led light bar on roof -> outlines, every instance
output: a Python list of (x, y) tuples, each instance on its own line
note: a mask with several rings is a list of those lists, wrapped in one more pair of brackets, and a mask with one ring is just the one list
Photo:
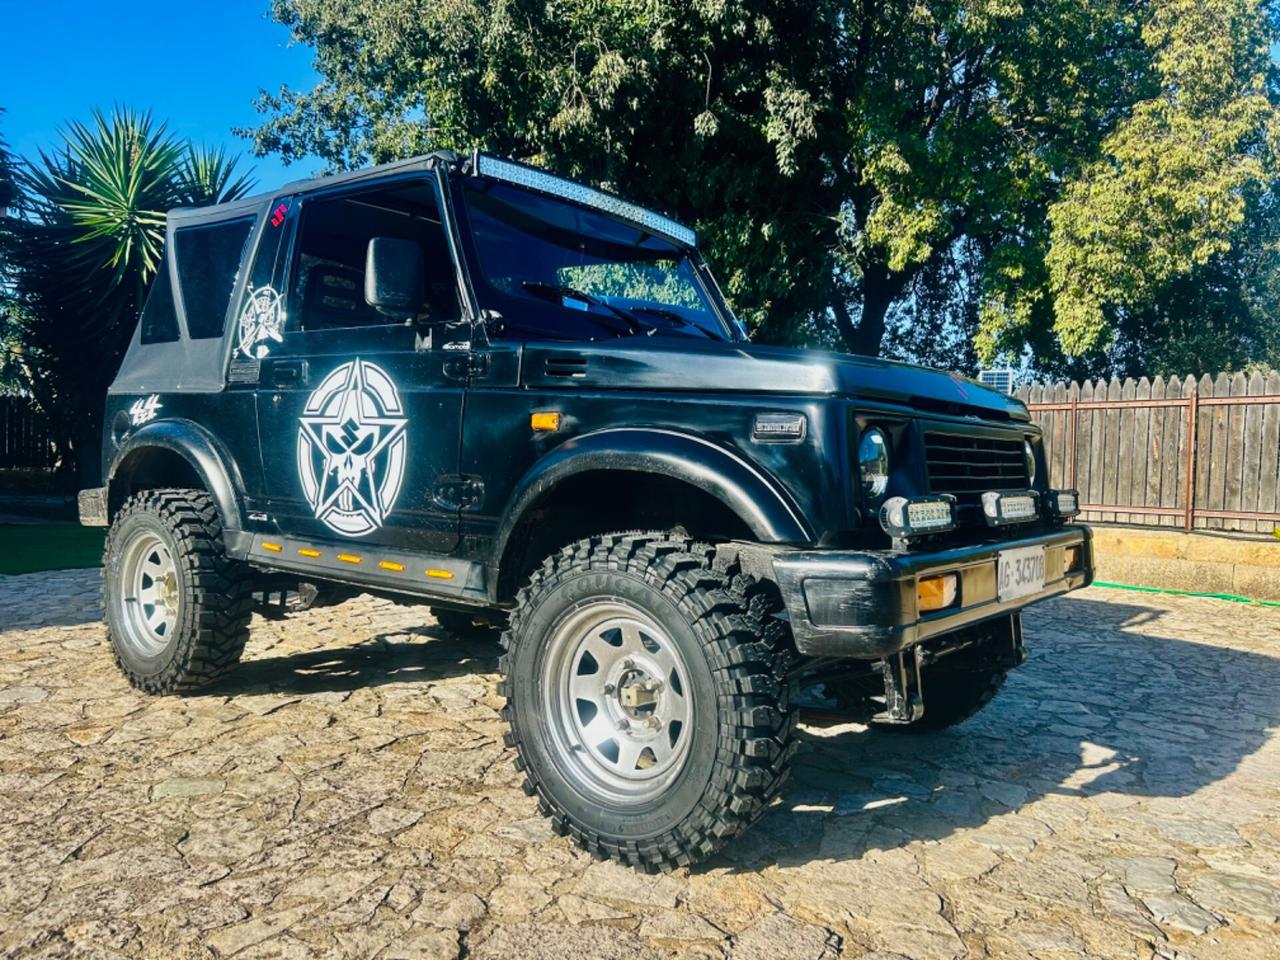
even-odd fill
[(476, 164), (478, 174), (563, 198), (621, 218), (691, 247), (696, 245), (696, 233), (691, 229), (669, 218), (598, 190), (524, 165), (480, 154)]

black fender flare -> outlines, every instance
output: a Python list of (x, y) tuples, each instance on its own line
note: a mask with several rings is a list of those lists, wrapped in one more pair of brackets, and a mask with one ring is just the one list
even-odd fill
[(797, 507), (778, 485), (737, 453), (697, 436), (663, 429), (619, 428), (598, 431), (569, 439), (545, 455), (523, 476), (508, 499), (497, 529), (493, 555), (495, 567), (504, 561), (511, 536), (528, 510), (563, 480), (582, 473), (612, 470), (656, 474), (681, 480), (717, 498), (746, 524), (760, 543), (810, 543), (815, 538)]
[(182, 457), (200, 478), (219, 509), (225, 531), (241, 531), (245, 526), (241, 505), (244, 486), (238, 468), (230, 456), (207, 430), (190, 420), (176, 418), (153, 421), (130, 434), (117, 449), (106, 475), (109, 503), (111, 489), (120, 471), (135, 453), (149, 449), (161, 449)]

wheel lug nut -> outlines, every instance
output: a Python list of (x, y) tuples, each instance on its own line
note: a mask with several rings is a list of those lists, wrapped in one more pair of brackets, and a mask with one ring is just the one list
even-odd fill
[(604, 694), (608, 695), (612, 695), (616, 689), (613, 683), (606, 683), (603, 688)]
[(625, 718), (619, 720), (617, 726), (620, 731), (625, 731), (629, 730), (630, 726), (629, 721)]
[(626, 658), (623, 663), (624, 667), (629, 670), (634, 668), (634, 661), (630, 658)]

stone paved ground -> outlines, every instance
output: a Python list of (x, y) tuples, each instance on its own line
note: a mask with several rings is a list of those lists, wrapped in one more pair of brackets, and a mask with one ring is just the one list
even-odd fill
[(650, 878), (592, 860), (551, 834), (521, 790), (501, 742), (493, 646), (462, 644), (439, 634), (420, 611), (365, 598), (277, 623), (255, 621), (248, 659), (232, 682), (207, 695), (150, 699), (130, 691), (111, 664), (98, 619), (95, 572), (0, 578), (0, 950), (11, 956), (629, 958), (673, 956), (771, 958), (1139, 957), (1280, 958), (1280, 610), (1096, 589), (1040, 607), (1027, 620), (1032, 658), (985, 713), (949, 734), (917, 739), (844, 728), (805, 729), (794, 778), (762, 824), (708, 866)]

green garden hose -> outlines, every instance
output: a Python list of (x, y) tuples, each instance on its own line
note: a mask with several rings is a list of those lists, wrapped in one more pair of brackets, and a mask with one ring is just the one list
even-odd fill
[(1238, 603), (1258, 605), (1273, 607), (1280, 607), (1280, 602), (1253, 599), (1230, 594), (1187, 591), (1099, 581), (1095, 581), (1093, 586), (1139, 592), (1203, 598), (1219, 599)]

